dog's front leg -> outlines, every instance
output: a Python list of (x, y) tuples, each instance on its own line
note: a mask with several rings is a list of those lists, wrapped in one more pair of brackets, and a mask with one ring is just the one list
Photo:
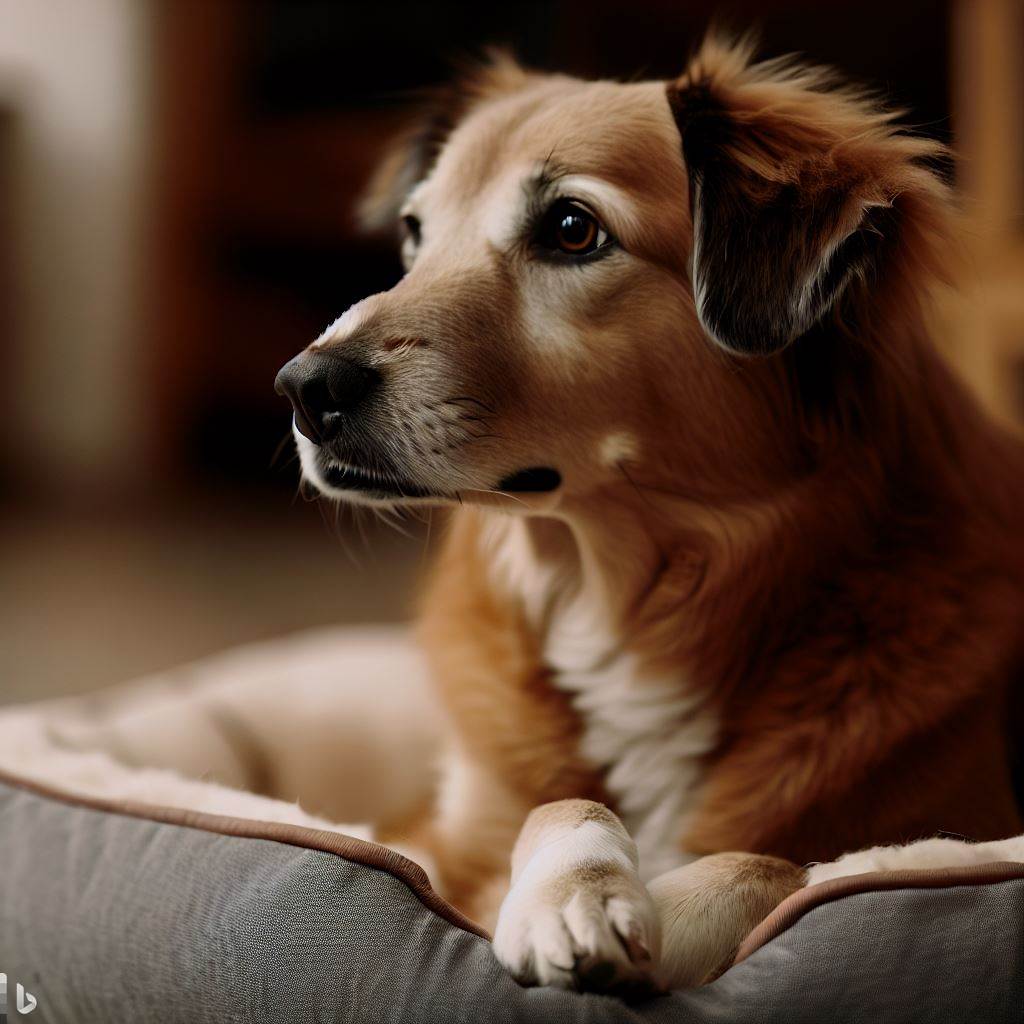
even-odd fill
[(603, 805), (588, 800), (568, 799), (539, 806), (528, 815), (512, 854), (512, 885), (501, 907), (494, 938), (495, 955), (522, 984), (623, 992), (652, 988), (660, 941), (658, 921), (653, 902), (638, 875), (636, 846), (617, 817)]
[(664, 988), (690, 988), (712, 981), (731, 965), (738, 946), (747, 934), (785, 898), (806, 884), (806, 872), (791, 862), (770, 856), (730, 852), (707, 856), (655, 878), (648, 887), (655, 904), (662, 931), (662, 954), (656, 978)]

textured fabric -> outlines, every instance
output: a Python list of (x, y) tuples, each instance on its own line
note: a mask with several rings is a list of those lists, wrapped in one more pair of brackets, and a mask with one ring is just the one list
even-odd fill
[(766, 943), (788, 929), (809, 911), (822, 904), (865, 892), (879, 892), (884, 890), (937, 888), (948, 889), (990, 884), (1013, 880), (1024, 880), (1024, 864), (1018, 860), (968, 864), (953, 867), (878, 871), (842, 876), (816, 883), (796, 891), (771, 912), (742, 942), (733, 963), (743, 961)]
[(6, 973), (10, 993), (19, 981), (39, 1000), (30, 1020), (67, 1024), (175, 1024), (179, 1022), (527, 1022), (690, 1022), (954, 1021), (1019, 1022), (1024, 1014), (1024, 880), (937, 889), (900, 889), (851, 895), (813, 908), (709, 987), (629, 1007), (611, 998), (520, 988), (502, 972), (485, 940), (445, 921), (394, 875), (326, 853), (263, 839), (241, 838), (75, 806), (11, 786), (0, 786), (0, 971)]

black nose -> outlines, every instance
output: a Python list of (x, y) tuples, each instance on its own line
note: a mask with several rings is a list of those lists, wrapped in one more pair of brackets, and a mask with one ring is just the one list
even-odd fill
[(306, 351), (291, 360), (278, 372), (275, 382), (275, 390), (288, 398), (293, 406), (297, 428), (307, 438), (317, 444), (321, 444), (337, 434), (343, 421), (343, 414), (351, 410), (374, 390), (381, 379), (377, 371), (340, 356), (324, 352)]

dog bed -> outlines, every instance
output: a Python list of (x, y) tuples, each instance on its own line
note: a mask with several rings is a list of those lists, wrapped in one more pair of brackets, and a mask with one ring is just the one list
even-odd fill
[[(290, 804), (253, 796), (242, 814), (217, 814), (219, 785), (198, 781), (191, 784), (210, 800), (188, 800), (193, 810), (139, 800), (138, 793), (160, 793), (153, 769), (122, 769), (111, 776), (105, 755), (86, 748), (104, 714), (91, 713), (92, 734), (68, 712), (73, 704), (9, 710), (0, 717), (0, 971), (7, 977), (8, 1008), (16, 1020), (15, 991), (32, 994), (36, 1021), (111, 1024), (117, 1022), (627, 1022), (1020, 1021), (1024, 1005), (1024, 863), (983, 864), (960, 868), (853, 875), (809, 887), (789, 898), (744, 941), (734, 964), (716, 983), (631, 1005), (603, 996), (518, 987), (494, 959), (484, 931), (446, 903), (431, 888), (423, 870), (393, 850), (346, 835)], [(207, 693), (248, 665), (310, 664), (360, 645), (345, 636), (263, 648), (158, 683), (191, 695), (198, 679)], [(380, 633), (364, 641), (400, 670), (403, 685), (419, 671), (403, 640)], [(172, 721), (181, 709), (164, 703), (162, 713)]]

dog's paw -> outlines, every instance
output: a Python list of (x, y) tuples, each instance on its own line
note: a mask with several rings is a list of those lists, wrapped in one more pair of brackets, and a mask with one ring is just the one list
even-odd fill
[(506, 896), (500, 912), (494, 938), (495, 955), (518, 982), (525, 985), (545, 985), (637, 997), (654, 993), (659, 940), (659, 925), (653, 902), (634, 870), (616, 863), (584, 863), (557, 874), (527, 869)]

